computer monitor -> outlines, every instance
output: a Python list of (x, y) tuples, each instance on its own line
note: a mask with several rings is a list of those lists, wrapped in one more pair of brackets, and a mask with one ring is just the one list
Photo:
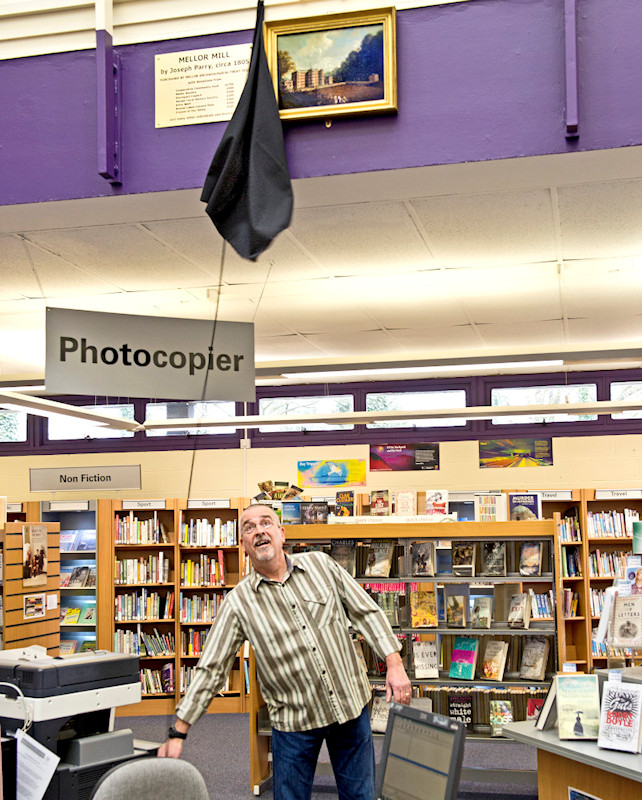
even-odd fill
[(465, 734), (465, 726), (460, 722), (451, 718), (391, 702), (379, 770), (376, 800), (456, 800), (462, 763)]

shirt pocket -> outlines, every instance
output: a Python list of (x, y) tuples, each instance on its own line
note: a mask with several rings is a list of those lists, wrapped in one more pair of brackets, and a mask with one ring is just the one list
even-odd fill
[(339, 620), (337, 601), (333, 593), (328, 587), (322, 586), (306, 587), (302, 592), (303, 602), (314, 624), (319, 628), (325, 627)]

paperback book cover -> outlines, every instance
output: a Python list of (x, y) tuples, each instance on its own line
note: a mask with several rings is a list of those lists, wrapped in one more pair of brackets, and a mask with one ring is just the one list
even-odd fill
[(495, 700), (490, 700), (490, 714), (491, 736), (503, 736), (503, 726), (513, 721), (512, 701), (505, 699), (497, 699)]
[(328, 516), (328, 502), (306, 502), (304, 501), (300, 503), (301, 509), (301, 520), (302, 524), (326, 524)]
[(485, 628), (487, 629), (491, 627), (493, 598), (488, 596), (480, 596), (474, 600), (471, 618), (471, 627), (476, 628)]
[(69, 655), (74, 653), (78, 650), (79, 642), (76, 640), (65, 640), (61, 639), (59, 643), (59, 655)]
[(482, 542), (482, 575), (489, 576), (497, 577), (506, 575), (506, 543), (502, 541), (495, 542)]
[(519, 571), (521, 576), (537, 576), (541, 575), (542, 557), (542, 542), (525, 542), (521, 544)]
[(439, 678), (439, 657), (438, 646), (436, 642), (417, 641), (413, 641), (412, 646), (414, 670), (414, 675), (415, 679), (434, 679)]
[(606, 681), (603, 687), (602, 694), (601, 713), (598, 737), (598, 747), (635, 753), (639, 753), (641, 749), (641, 732), (640, 717), (642, 705), (642, 685), (626, 682), (618, 682)]
[(566, 674), (556, 676), (556, 695), (559, 735), (559, 739), (597, 739), (599, 731), (600, 711), (598, 676), (594, 674)]
[(390, 491), (386, 489), (384, 490), (375, 490), (370, 492), (370, 514), (377, 516), (385, 516), (391, 514)]
[(503, 677), (508, 649), (508, 643), (504, 641), (494, 640), (488, 640), (485, 647), (482, 665), (482, 674), (485, 679), (490, 680), (501, 681)]
[(546, 730), (552, 728), (555, 724), (557, 720), (557, 684), (554, 678), (551, 683), (540, 712), (536, 722), (536, 728), (539, 730)]
[(330, 550), (330, 555), (338, 563), (353, 577), (355, 577), (356, 561), (356, 548), (357, 550), (356, 540), (352, 539), (335, 539), (331, 541)]
[(411, 567), (413, 576), (434, 576), (435, 572), (435, 546), (433, 541), (417, 541), (411, 543)]
[(479, 644), (476, 638), (461, 637), (457, 636), (455, 640), (451, 658), (451, 663), (449, 673), (449, 678), (468, 680), (473, 680), (475, 676), (475, 670)]
[(386, 701), (384, 695), (375, 694), (372, 701), (371, 714), (370, 718), (372, 731), (375, 733), (385, 733), (388, 721), (389, 711), (389, 705)]
[(60, 588), (67, 588), (70, 580), (75, 568), (71, 566), (60, 566)]
[(491, 492), (483, 493), (474, 493), (474, 517), (476, 522), (488, 522), (507, 521), (507, 500), (506, 495), (502, 492)]
[(397, 490), (395, 497), (395, 515), (402, 516), (415, 516), (417, 513), (417, 501), (416, 492), (412, 490)]
[(301, 524), (302, 522), (301, 507), (302, 503), (293, 501), (283, 501), (281, 508), (281, 519), (282, 525)]
[(459, 595), (451, 594), (447, 596), (446, 605), (446, 619), (447, 627), (451, 628), (462, 627), (466, 627), (466, 604), (467, 599), (465, 595)]
[(411, 623), (411, 627), (437, 627), (438, 621), (436, 602), (436, 598), (434, 590), (416, 590), (410, 592), (410, 601)]
[(366, 569), (364, 573), (365, 577), (390, 577), (392, 557), (394, 552), (395, 544), (393, 541), (381, 540), (383, 541), (372, 541), (369, 547)]
[(75, 531), (74, 550), (79, 551), (96, 551), (96, 529), (83, 529)]
[(425, 515), (433, 517), (440, 517), (448, 515), (448, 490), (426, 490), (425, 509)]
[(509, 517), (511, 521), (518, 521), (538, 519), (542, 519), (542, 495), (538, 492), (532, 492), (528, 493), (508, 493)]
[(634, 648), (642, 647), (642, 594), (634, 594), (630, 595), (616, 595), (613, 614), (612, 633), (611, 645), (615, 647)]
[(521, 628), (529, 628), (530, 624), (530, 595), (526, 592), (513, 594), (508, 614), (507, 623), (508, 627)]
[(96, 605), (86, 605), (82, 608), (78, 623), (84, 625), (96, 625)]
[(548, 660), (550, 645), (548, 637), (527, 637), (524, 647), (522, 657), (519, 674), (520, 680), (526, 680), (543, 681), (545, 677)]
[(90, 566), (90, 570), (85, 583), (85, 587), (89, 588), (96, 587), (96, 569)]
[(84, 587), (90, 571), (89, 566), (74, 567), (66, 588), (80, 588)]
[(452, 542), (452, 571), (454, 575), (464, 577), (475, 577), (476, 542)]
[(76, 531), (68, 530), (60, 531), (59, 538), (59, 547), (61, 552), (69, 552), (75, 550), (74, 544), (76, 536)]
[(77, 624), (79, 621), (81, 613), (81, 608), (75, 608), (69, 607), (65, 609), (65, 614), (63, 619), (61, 619), (61, 623), (65, 625)]
[(336, 493), (335, 512), (335, 516), (343, 517), (354, 516), (354, 491), (339, 491)]
[(473, 697), (469, 694), (456, 694), (448, 693), (448, 716), (463, 723), (468, 730), (472, 730), (473, 722)]
[(540, 697), (529, 697), (527, 699), (526, 720), (536, 722), (539, 716), (544, 703), (544, 698)]

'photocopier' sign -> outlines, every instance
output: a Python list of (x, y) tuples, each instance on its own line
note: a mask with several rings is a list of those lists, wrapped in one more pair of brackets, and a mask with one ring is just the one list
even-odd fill
[(52, 308), (47, 308), (46, 325), (46, 384), (48, 392), (56, 394), (78, 394), (135, 397), (156, 397), (181, 400), (220, 400), (255, 401), (254, 340), (254, 326), (250, 323), (212, 321), (102, 313)]

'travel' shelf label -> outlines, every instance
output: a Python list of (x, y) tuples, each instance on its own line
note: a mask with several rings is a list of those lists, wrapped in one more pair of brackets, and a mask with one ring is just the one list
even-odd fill
[(543, 501), (565, 501), (572, 500), (572, 490), (545, 490), (541, 492)]
[(642, 489), (615, 489), (611, 490), (607, 489), (603, 489), (595, 491), (595, 500), (626, 499), (642, 499)]

